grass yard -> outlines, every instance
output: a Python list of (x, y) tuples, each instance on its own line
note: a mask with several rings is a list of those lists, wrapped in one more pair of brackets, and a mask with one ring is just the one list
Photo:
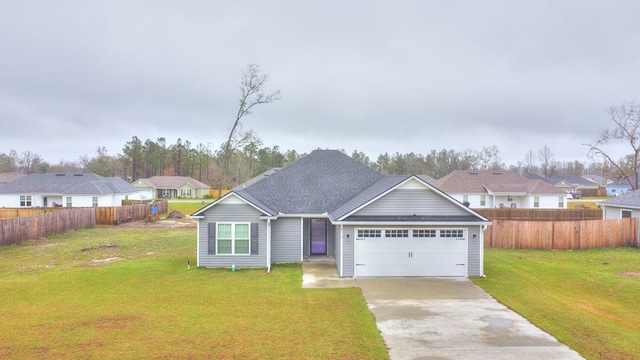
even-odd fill
[[(236, 272), (195, 268), (195, 228), (156, 228), (98, 227), (59, 235), (21, 245), (0, 248), (0, 359), (147, 359), (267, 359), (271, 358), (340, 359), (389, 359), (381, 336), (358, 288), (332, 289), (302, 289), (300, 265), (275, 266), (269, 275), (263, 270), (240, 269)], [(187, 270), (187, 261), (191, 262), (191, 270)]]
[(185, 215), (189, 215), (207, 205), (213, 201), (212, 199), (183, 200), (177, 199), (168, 200), (168, 214), (175, 210), (180, 212)]
[(619, 248), (572, 251), (503, 250), (488, 248), (485, 252), (485, 278), (472, 280), (478, 285), (485, 289), (498, 300), (516, 311), (544, 330), (550, 333), (588, 359), (638, 359), (640, 346), (640, 250), (633, 248)]

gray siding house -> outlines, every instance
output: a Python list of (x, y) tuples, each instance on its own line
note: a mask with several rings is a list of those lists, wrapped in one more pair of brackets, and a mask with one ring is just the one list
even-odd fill
[(599, 203), (599, 205), (603, 210), (603, 219), (609, 219), (632, 218), (630, 217), (640, 218), (640, 190), (632, 190), (624, 193), (619, 196), (608, 199)]
[(383, 175), (336, 150), (315, 150), (311, 154), (284, 168), (269, 172), (231, 191), (219, 199), (191, 215), (197, 220), (197, 265), (203, 267), (262, 267), (270, 271), (273, 263), (303, 262), (315, 257), (332, 258), (341, 277), (390, 276), (439, 276), (466, 277), (483, 276), (483, 231), (490, 221), (428, 183), (424, 177), (413, 175)]

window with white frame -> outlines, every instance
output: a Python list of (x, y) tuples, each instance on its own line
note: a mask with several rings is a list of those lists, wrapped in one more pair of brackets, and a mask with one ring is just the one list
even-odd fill
[(464, 230), (460, 229), (442, 229), (444, 230), (440, 230), (440, 237), (447, 238), (464, 238)]
[(415, 229), (417, 230), (413, 230), (413, 237), (428, 238), (435, 238), (436, 236), (436, 230), (434, 229)]
[(67, 196), (66, 198), (65, 196), (66, 203), (66, 207), (72, 207), (72, 198), (71, 196)]
[(508, 195), (507, 197), (507, 201), (511, 202), (512, 200), (513, 202), (513, 196), (512, 195)]
[(188, 189), (181, 189), (181, 196), (184, 197), (190, 197), (191, 195), (191, 189), (187, 188)]
[(403, 229), (388, 229), (390, 230), (385, 230), (385, 237), (390, 238), (405, 238), (409, 237), (409, 230)]
[(540, 200), (539, 196), (534, 196), (534, 200), (533, 207), (535, 208), (539, 208), (540, 206)]
[(463, 202), (469, 202), (469, 195), (465, 194), (463, 196)]
[(381, 230), (377, 229), (358, 229), (357, 233), (357, 237), (360, 238), (378, 238), (382, 237), (382, 233)]
[(621, 210), (621, 218), (631, 218), (633, 213), (632, 210), (623, 210), (625, 209)]
[(99, 197), (96, 196), (92, 197), (92, 207), (98, 207), (98, 198)]
[(20, 207), (31, 207), (32, 205), (32, 196), (30, 195), (20, 195)]
[(559, 196), (558, 199), (558, 207), (560, 208), (564, 208), (564, 196)]
[(222, 255), (250, 255), (251, 248), (250, 247), (250, 223), (218, 223), (216, 231), (217, 233), (216, 239), (217, 243), (217, 249), (216, 253)]
[(486, 195), (481, 195), (480, 198), (480, 205), (482, 206), (486, 206)]

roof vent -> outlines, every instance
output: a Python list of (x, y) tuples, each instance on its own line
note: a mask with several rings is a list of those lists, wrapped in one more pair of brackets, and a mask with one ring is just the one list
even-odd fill
[(73, 174), (73, 176), (77, 176), (80, 177), (84, 175), (82, 174)]
[(496, 175), (500, 175), (503, 173), (500, 171), (495, 171), (493, 172), (492, 173), (492, 174)]
[(469, 171), (469, 174), (474, 175), (476, 175), (480, 172), (473, 170), (475, 171)]
[(65, 176), (65, 174), (60, 173), (56, 173), (55, 176)]

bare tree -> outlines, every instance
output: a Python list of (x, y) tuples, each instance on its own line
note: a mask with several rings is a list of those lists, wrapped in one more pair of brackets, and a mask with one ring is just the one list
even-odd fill
[(16, 163), (23, 173), (30, 174), (35, 172), (37, 166), (39, 166), (43, 159), (37, 154), (27, 150), (21, 153), (16, 160)]
[(536, 173), (536, 168), (537, 168), (536, 164), (536, 160), (535, 153), (531, 150), (529, 150), (525, 156), (524, 163), (525, 170), (529, 173), (534, 174)]
[(550, 148), (545, 144), (538, 152), (538, 158), (543, 172), (543, 176), (546, 178), (551, 175), (550, 171), (553, 165), (553, 153)]
[[(639, 181), (638, 176), (640, 153), (640, 105), (633, 101), (629, 101), (617, 106), (611, 106), (607, 111), (615, 125), (612, 129), (606, 129), (602, 131), (598, 140), (593, 143), (587, 144), (582, 144), (589, 147), (589, 158), (602, 157), (617, 170), (622, 178), (626, 179), (633, 189), (638, 189)], [(614, 140), (626, 142), (633, 151), (621, 159), (615, 160), (612, 154), (607, 151), (604, 146), (611, 140)]]
[(240, 87), (241, 95), (235, 121), (229, 133), (228, 138), (224, 146), (222, 156), (222, 168), (218, 183), (218, 195), (222, 189), (224, 180), (228, 171), (229, 161), (233, 148), (242, 147), (236, 144), (247, 145), (246, 139), (253, 137), (253, 133), (242, 133), (242, 127), (241, 122), (243, 118), (251, 114), (252, 108), (258, 105), (271, 103), (280, 99), (280, 90), (269, 93), (265, 93), (265, 87), (269, 78), (268, 75), (261, 75), (259, 66), (255, 64), (249, 64), (243, 73)]

